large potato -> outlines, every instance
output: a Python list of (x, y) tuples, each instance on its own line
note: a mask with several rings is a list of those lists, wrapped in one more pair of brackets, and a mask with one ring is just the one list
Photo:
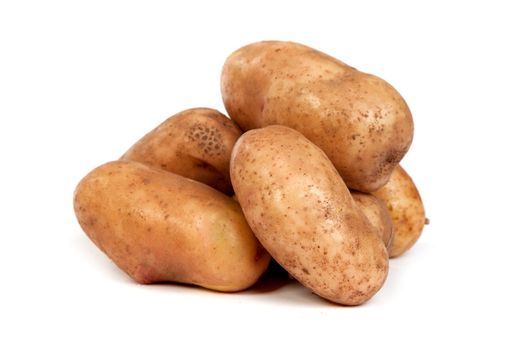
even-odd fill
[(387, 207), (393, 222), (393, 238), (390, 251), (390, 257), (395, 257), (402, 254), (414, 245), (420, 236), (424, 227), (426, 220), (424, 206), (416, 186), (411, 178), (405, 170), (399, 164), (395, 169), (388, 183), (373, 194), (383, 200)]
[(128, 161), (115, 161), (98, 167), (81, 180), (75, 191), (74, 206), (78, 221), (90, 239), (124, 271), (139, 283), (149, 283), (169, 281), (193, 284), (221, 291), (237, 291), (247, 288), (255, 282), (268, 266), (270, 257), (256, 239), (244, 218), (240, 207), (234, 200), (204, 184), (150, 166)]
[(240, 129), (228, 118), (216, 110), (207, 108), (195, 108), (183, 111), (171, 117), (147, 134), (136, 143), (123, 155), (120, 159), (136, 161), (160, 168), (207, 184), (227, 194), (232, 192), (229, 174), (229, 164), (231, 151), (235, 142), (241, 134)]
[(321, 148), (331, 160), (348, 186), (359, 191), (368, 192), (376, 190), (386, 183), (393, 169), (397, 165), (409, 148), (413, 135), (413, 121), (409, 108), (398, 92), (385, 81), (375, 76), (361, 72), (327, 55), (306, 46), (289, 42), (268, 41), (251, 44), (236, 51), (228, 57), (223, 67), (221, 85), (223, 101), (230, 117), (244, 130), (253, 129), (275, 124), (283, 125), (296, 129)]
[(388, 210), (385, 204), (382, 200), (371, 194), (354, 191), (351, 191), (352, 196), (358, 207), (368, 219), (375, 228), (382, 239), (388, 252), (390, 251), (391, 243), (393, 236), (393, 224)]
[(231, 177), (234, 190), (248, 222), (259, 240), (277, 262), (295, 278), (318, 295), (334, 302), (349, 305), (361, 304), (373, 296), (383, 284), (388, 272), (388, 254), (382, 241), (375, 229), (354, 202), (344, 182), (330, 161), (320, 149), (298, 132), (283, 126), (271, 126), (247, 132), (237, 142), (232, 153), (231, 168)]

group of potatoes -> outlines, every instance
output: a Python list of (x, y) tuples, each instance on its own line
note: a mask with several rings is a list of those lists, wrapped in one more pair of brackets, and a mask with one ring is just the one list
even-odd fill
[(389, 258), (401, 255), (416, 242), (426, 222), (422, 201), (412, 180), (399, 164), (413, 140), (413, 121), (408, 106), (398, 92), (382, 79), (359, 71), (321, 52), (297, 43), (270, 41), (251, 44), (236, 51), (227, 58), (222, 71), (221, 84), (222, 97), (230, 119), (216, 110), (205, 108), (189, 109), (172, 116), (138, 141), (119, 159), (96, 168), (80, 181), (74, 195), (74, 208), (79, 223), (90, 239), (124, 271), (139, 283), (172, 282), (192, 284), (219, 291), (240, 291), (253, 285), (266, 270), (272, 258), (294, 278), (319, 296), (339, 304), (358, 305), (371, 298), (383, 285), (388, 273)]

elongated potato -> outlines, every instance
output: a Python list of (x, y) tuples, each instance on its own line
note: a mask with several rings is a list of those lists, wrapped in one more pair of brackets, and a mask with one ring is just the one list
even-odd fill
[(382, 200), (371, 194), (364, 193), (355, 191), (351, 191), (352, 196), (357, 205), (375, 228), (382, 239), (388, 252), (390, 252), (391, 243), (393, 236), (393, 224), (388, 210), (385, 204)]
[(390, 251), (390, 257), (396, 257), (402, 254), (413, 246), (420, 236), (424, 227), (426, 220), (424, 206), (416, 186), (412, 179), (399, 164), (395, 169), (390, 179), (386, 185), (374, 193), (375, 196), (383, 200), (387, 207), (393, 222), (393, 238)]
[(244, 218), (240, 206), (234, 200), (204, 184), (150, 166), (128, 161), (115, 161), (98, 167), (81, 180), (75, 191), (74, 202), (75, 213), (82, 228), (93, 242), (104, 252), (125, 272), (139, 283), (149, 283), (169, 281), (193, 284), (220, 291), (237, 291), (247, 288), (255, 282), (268, 266), (270, 257), (256, 239)]
[(393, 169), (397, 165), (409, 148), (413, 135), (413, 120), (408, 106), (396, 90), (381, 78), (358, 71), (338, 60), (306, 46), (289, 42), (268, 41), (251, 44), (236, 51), (227, 58), (222, 71), (221, 84), (223, 101), (230, 117), (244, 130), (253, 129), (275, 124), (288, 126), (297, 130), (322, 149), (333, 163), (349, 187), (364, 192), (372, 192), (386, 183)]
[(246, 132), (237, 142), (232, 153), (231, 168), (231, 177), (234, 190), (248, 222), (259, 240), (275, 260), (302, 284), (320, 296), (337, 303), (351, 305), (361, 304), (374, 295), (384, 283), (388, 269), (388, 254), (381, 239), (371, 224), (354, 202), (344, 182), (330, 161), (321, 150), (297, 131), (281, 126), (271, 126)]
[(229, 163), (232, 149), (235, 142), (241, 135), (240, 129), (228, 118), (216, 110), (207, 108), (195, 108), (183, 111), (169, 118), (138, 141), (120, 158), (124, 160), (136, 161), (156, 167), (202, 182), (227, 194), (232, 192), (231, 183), (229, 175)]

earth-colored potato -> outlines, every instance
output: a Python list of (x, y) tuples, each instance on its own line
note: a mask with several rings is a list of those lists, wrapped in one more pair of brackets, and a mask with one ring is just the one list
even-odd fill
[(373, 194), (384, 201), (387, 207), (393, 222), (393, 238), (390, 251), (390, 257), (396, 257), (402, 254), (414, 245), (420, 236), (426, 222), (425, 212), (422, 200), (416, 186), (411, 178), (399, 164), (395, 169), (388, 183)]
[(408, 150), (413, 138), (413, 122), (410, 110), (404, 100), (394, 88), (382, 79), (359, 71), (332, 57), (306, 46), (289, 42), (268, 41), (251, 44), (236, 51), (227, 58), (222, 71), (221, 86), (223, 100), (229, 115), (243, 130), (247, 130), (276, 124), (290, 127), (297, 130), (322, 149), (334, 164), (348, 187), (364, 192), (371, 192), (378, 189), (387, 182), (392, 171)]
[(271, 258), (254, 236), (243, 215), (240, 206), (234, 200), (206, 185), (190, 179), (136, 162), (116, 161), (100, 166), (88, 174), (77, 186), (74, 197), (74, 207), (79, 223), (90, 239), (124, 271), (138, 283), (175, 282), (193, 284), (220, 291), (237, 291), (252, 286), (267, 267)]
[(352, 196), (358, 207), (363, 212), (370, 222), (377, 230), (384, 243), (386, 248), (390, 252), (391, 243), (393, 235), (393, 224), (388, 210), (385, 204), (382, 200), (371, 194), (354, 191), (351, 191)]
[(183, 111), (169, 118), (146, 135), (136, 143), (123, 155), (120, 159), (135, 161), (157, 167), (209, 185), (227, 194), (231, 193), (231, 182), (229, 176), (229, 164), (231, 151), (235, 142), (241, 135), (241, 131), (234, 122), (216, 110), (207, 108), (195, 108)]
[(382, 287), (388, 272), (388, 256), (385, 246), (373, 226), (358, 208), (344, 182), (323, 151), (295, 130), (282, 126), (271, 126), (250, 131), (241, 136), (233, 149), (231, 164), (231, 177), (234, 190), (248, 222), (259, 240), (275, 260), (296, 279), (319, 296), (340, 304), (358, 305), (372, 297)]

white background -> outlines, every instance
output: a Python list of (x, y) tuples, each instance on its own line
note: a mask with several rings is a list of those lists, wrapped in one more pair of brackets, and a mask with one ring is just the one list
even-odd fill
[[(524, 11), (514, 2), (374, 2), (281, 2), (269, 1), (233, 3), (225, 1), (85, 1), (1, 1), (0, 12), (0, 349), (78, 348), (258, 348), (398, 348), (415, 349), (484, 347), (505, 349), (524, 348), (524, 287), (523, 166), (525, 102)], [(222, 294), (185, 286), (138, 286), (116, 268), (82, 233), (72, 211), (72, 194), (77, 181), (95, 166), (118, 157), (138, 138), (171, 115), (186, 108), (204, 106), (223, 110), (219, 87), (220, 69), (227, 55), (240, 46), (263, 39), (293, 40), (320, 49), (366, 72), (382, 76), (402, 93), (412, 110), (416, 126), (414, 143), (403, 163), (420, 188), (431, 223), (416, 246), (404, 256), (391, 261), (390, 276), (381, 292), (361, 307), (342, 307), (324, 302), (297, 284), (279, 282), (236, 294)]]

